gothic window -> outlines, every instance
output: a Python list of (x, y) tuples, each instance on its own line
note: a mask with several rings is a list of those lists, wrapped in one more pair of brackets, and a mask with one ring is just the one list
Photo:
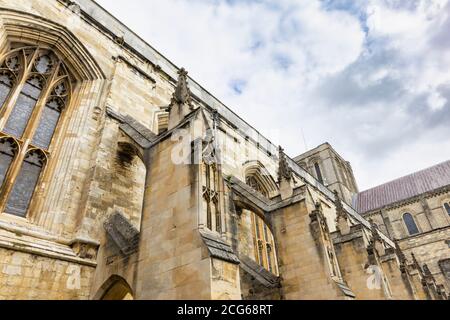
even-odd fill
[(444, 207), (448, 215), (450, 216), (450, 202), (448, 202), (444, 204)]
[(0, 198), (0, 209), (6, 213), (22, 217), (26, 217), (34, 194), (48, 159), (51, 154), (51, 143), (58, 126), (59, 121), (69, 102), (72, 84), (72, 80), (66, 67), (56, 54), (49, 50), (37, 47), (13, 44), (13, 48), (0, 59), (0, 183), (1, 187)]
[(320, 166), (318, 162), (317, 161), (314, 165), (315, 170), (316, 174), (316, 176), (319, 182), (323, 184), (324, 182)]
[(403, 219), (406, 227), (410, 235), (415, 235), (419, 233), (419, 230), (414, 220), (413, 216), (409, 213), (405, 213), (403, 216)]
[(209, 164), (204, 164), (204, 175), (203, 198), (205, 204), (206, 212), (206, 225), (208, 229), (221, 233), (222, 231), (222, 219), (219, 200), (219, 178), (217, 174), (217, 168), (215, 164), (207, 165)]
[(252, 212), (251, 214), (252, 218), (254, 242), (255, 248), (255, 259), (260, 265), (274, 274), (278, 275), (278, 268), (274, 242), (274, 238), (270, 230), (266, 224), (259, 216)]
[(269, 196), (267, 191), (263, 188), (256, 178), (255, 176), (248, 176), (246, 179), (246, 184), (252, 188), (252, 189), (265, 196), (266, 197), (268, 197)]

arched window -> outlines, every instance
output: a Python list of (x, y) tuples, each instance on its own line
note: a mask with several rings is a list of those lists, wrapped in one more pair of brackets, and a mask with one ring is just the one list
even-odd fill
[(448, 215), (450, 215), (450, 202), (448, 202), (444, 204), (444, 207)]
[(316, 174), (316, 176), (319, 182), (323, 184), (324, 182), (320, 166), (318, 162), (317, 161), (314, 165), (315, 170)]
[(252, 188), (254, 190), (258, 192), (266, 197), (270, 196), (269, 195), (267, 191), (267, 190), (264, 189), (258, 181), (255, 176), (248, 176), (246, 179), (246, 184)]
[(62, 114), (69, 103), (72, 85), (72, 80), (67, 69), (61, 60), (50, 50), (38, 47), (12, 44), (10, 51), (0, 58), (0, 181), (1, 185), (0, 202), (0, 208), (7, 213), (22, 217), (26, 217), (33, 195), (51, 152), (51, 143)]
[(255, 254), (255, 260), (262, 266), (266, 269), (274, 274), (278, 275), (278, 266), (275, 248), (274, 238), (272, 233), (266, 223), (259, 216), (252, 212), (251, 216), (252, 220), (254, 236)]
[(415, 235), (419, 233), (419, 230), (414, 220), (413, 216), (409, 213), (405, 213), (403, 216), (403, 219), (406, 227), (410, 235)]

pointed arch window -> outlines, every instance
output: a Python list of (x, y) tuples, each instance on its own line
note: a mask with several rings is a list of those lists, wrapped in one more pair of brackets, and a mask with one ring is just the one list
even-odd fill
[(404, 222), (409, 234), (411, 235), (415, 235), (419, 233), (420, 233), (416, 223), (415, 222), (413, 216), (409, 213), (405, 213), (403, 216), (403, 218)]
[(261, 186), (261, 185), (255, 176), (248, 176), (246, 179), (246, 184), (252, 188), (254, 190), (266, 197), (269, 197), (269, 195), (266, 189)]
[(72, 87), (74, 82), (62, 60), (53, 51), (43, 48), (12, 43), (10, 51), (0, 58), (0, 182), (1, 186), (0, 195), (0, 208), (2, 212), (22, 217), (26, 217), (35, 192), (52, 151), (51, 143), (56, 132), (61, 118), (69, 103)]

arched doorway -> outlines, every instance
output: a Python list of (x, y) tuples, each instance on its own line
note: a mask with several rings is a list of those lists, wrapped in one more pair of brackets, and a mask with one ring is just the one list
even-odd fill
[(103, 284), (99, 291), (97, 295), (97, 300), (134, 300), (134, 298), (131, 287), (128, 284), (125, 279), (117, 275), (113, 275)]

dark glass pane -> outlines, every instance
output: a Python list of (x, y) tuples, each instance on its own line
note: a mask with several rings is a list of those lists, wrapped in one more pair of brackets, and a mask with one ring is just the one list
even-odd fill
[(2, 107), (8, 96), (12, 86), (12, 80), (8, 74), (0, 74), (0, 108)]
[(318, 181), (323, 184), (323, 178), (320, 167), (318, 163), (315, 163), (315, 168)]
[(445, 203), (445, 208), (448, 214), (450, 215), (450, 203)]
[(48, 149), (59, 119), (60, 117), (60, 109), (61, 107), (57, 100), (52, 100), (47, 103), (42, 113), (37, 130), (34, 135), (32, 143), (36, 146), (44, 149)]
[(42, 168), (42, 158), (38, 153), (34, 153), (28, 155), (23, 164), (19, 174), (10, 195), (6, 208), (6, 212), (10, 214), (16, 215), (21, 217), (25, 217), (41, 172)]
[(2, 139), (4, 140), (0, 140), (0, 187), (2, 186), (8, 170), (10, 165), (11, 164), (14, 157), (15, 151), (14, 145), (10, 142), (8, 140)]
[(408, 213), (403, 216), (404, 221), (410, 235), (414, 235), (419, 233), (418, 227), (417, 226), (411, 214)]
[(7, 122), (6, 126), (4, 130), (8, 133), (18, 138), (22, 137), (24, 131), (41, 92), (40, 85), (37, 79), (31, 79), (25, 84), (10, 115)]

